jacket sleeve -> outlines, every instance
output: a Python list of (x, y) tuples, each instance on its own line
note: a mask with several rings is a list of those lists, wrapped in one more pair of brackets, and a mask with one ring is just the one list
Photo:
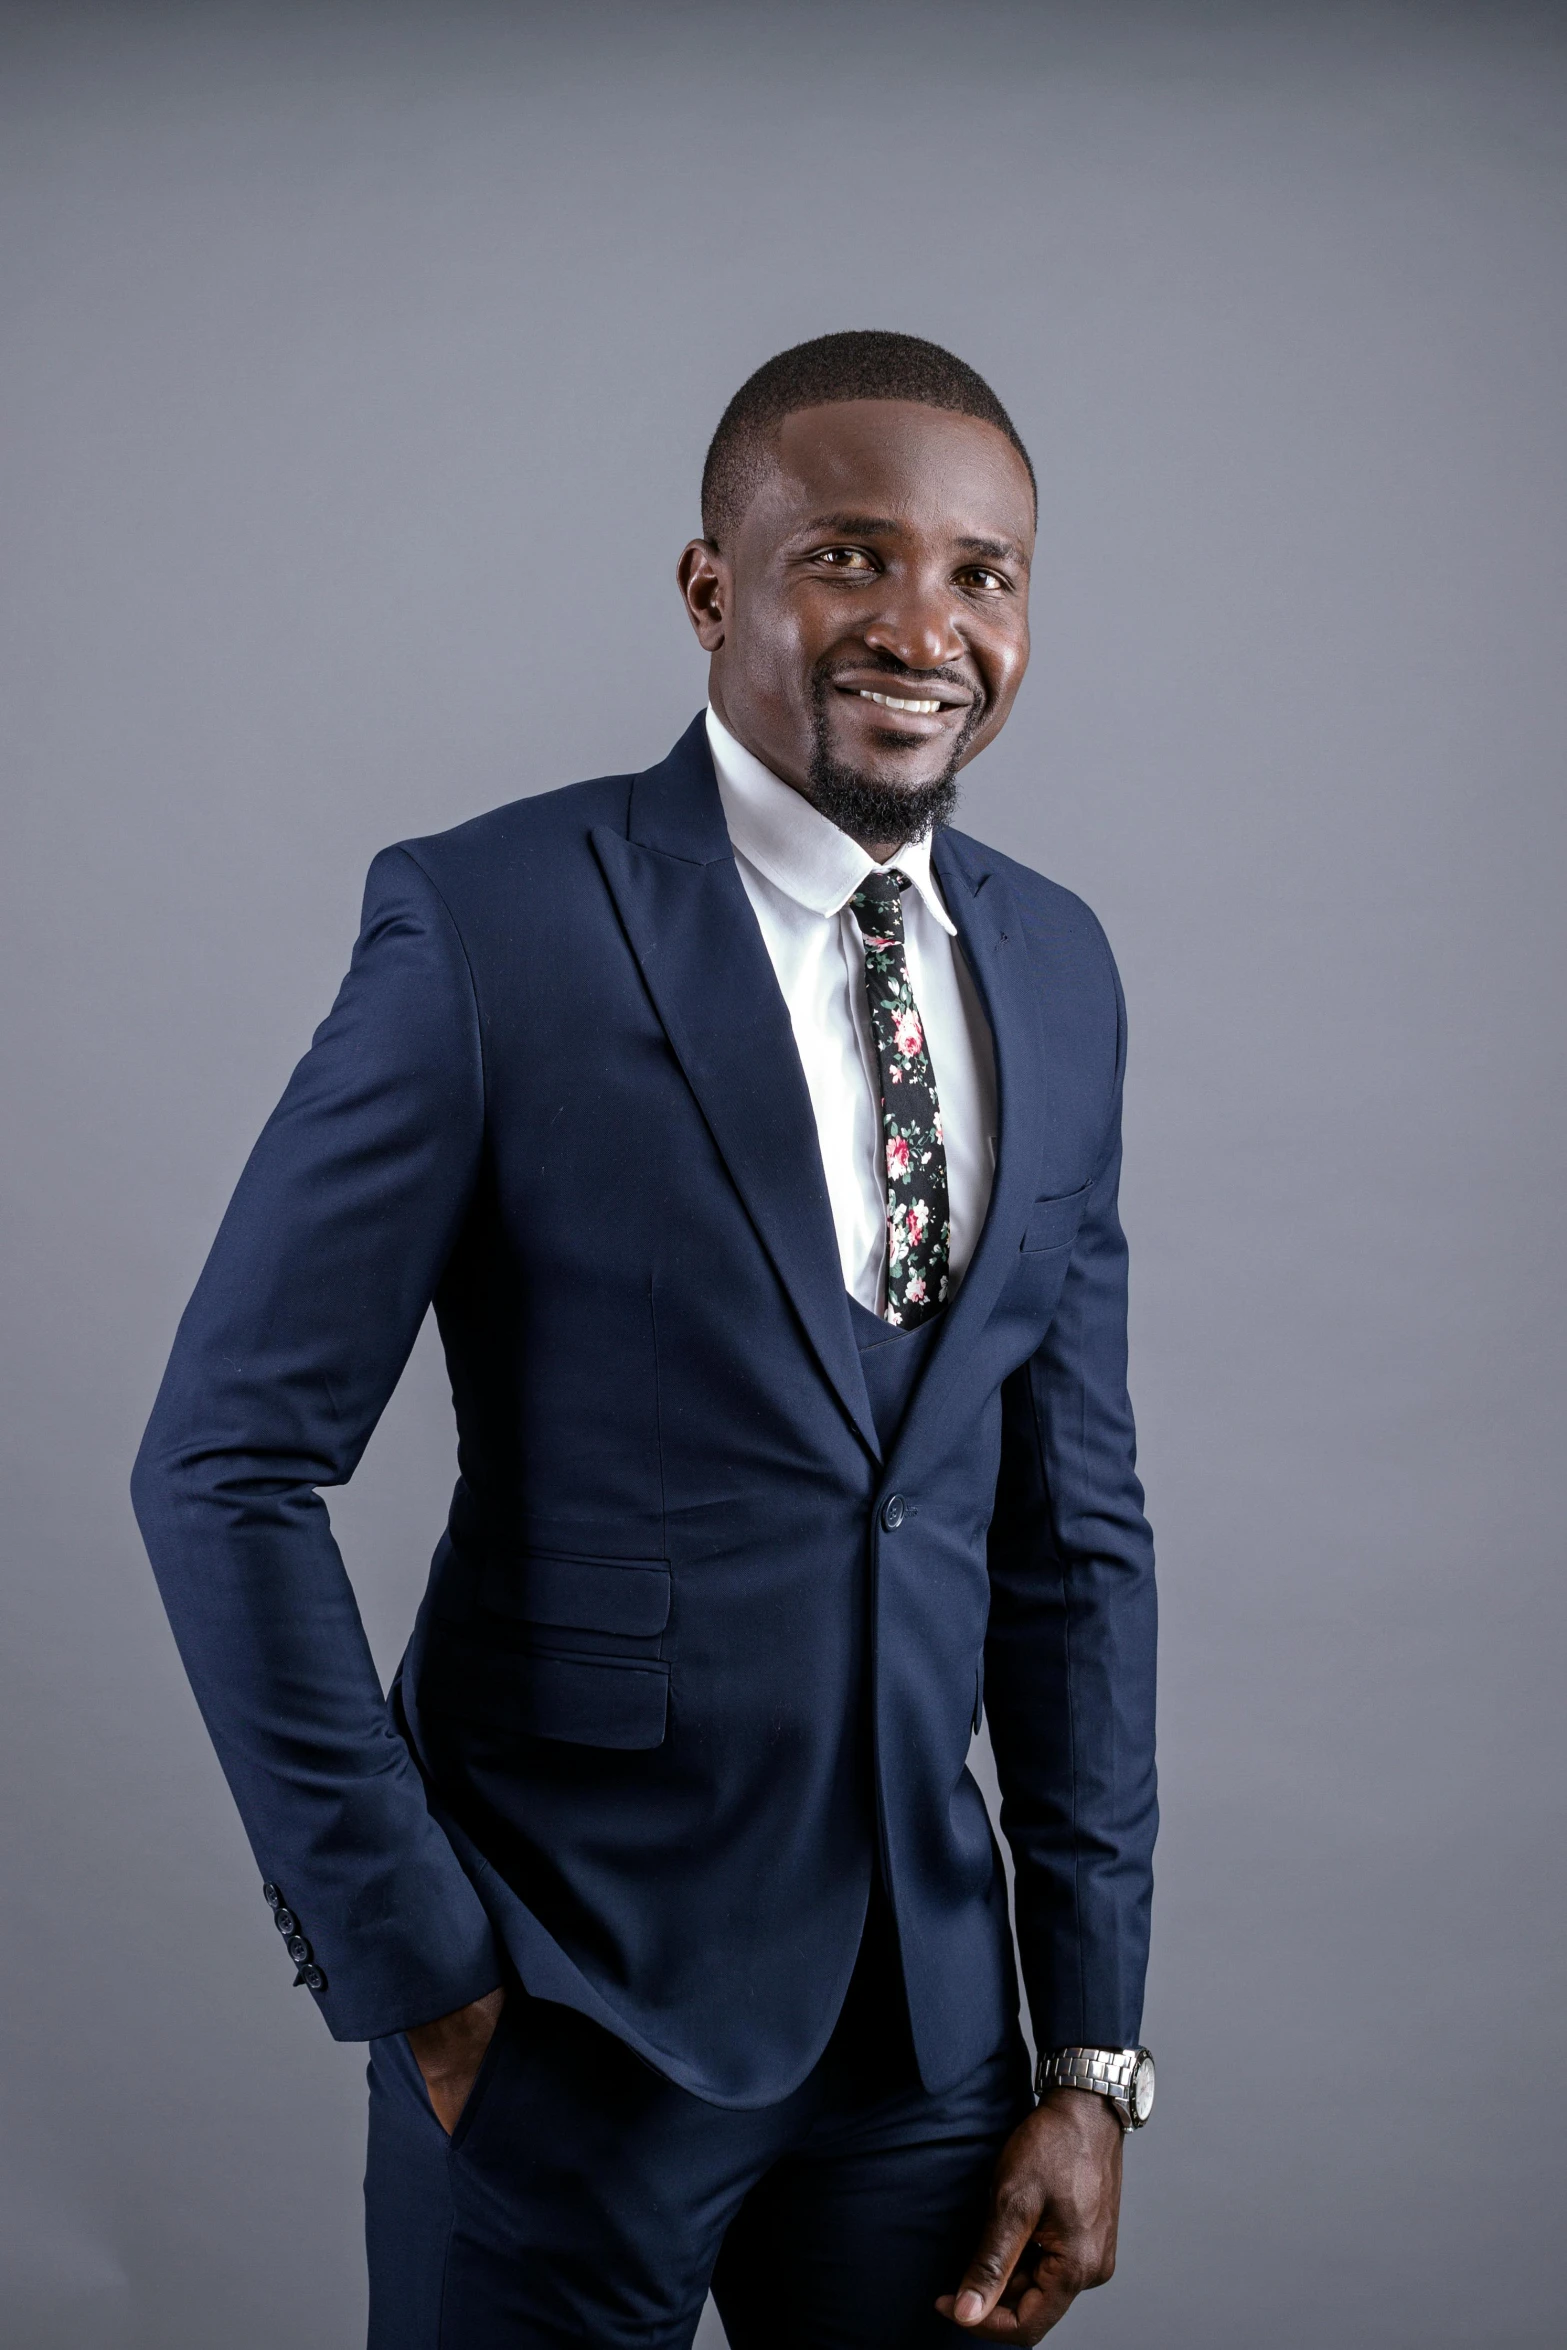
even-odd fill
[(441, 901), (413, 857), (394, 848), (375, 860), (349, 976), (252, 1153), (184, 1318), (132, 1478), (133, 1503), (179, 1649), (261, 1869), (305, 1980), (338, 2039), (374, 2038), (444, 2014), (495, 1987), (503, 1972), (483, 1907), (428, 1807), (420, 1773), (392, 1722), (319, 1489), (347, 1482), (403, 1368), (467, 1207), (483, 1147), (484, 1093), (477, 1013), (462, 944)]
[(1148, 1947), (1156, 1805), (1154, 1738), (1156, 1615), (1152, 1542), (1135, 1467), (1135, 1434), (1127, 1387), (1127, 1251), (1117, 1211), (1125, 1007), (1111, 966), (1117, 1013), (1116, 1070), (1107, 1136), (1053, 1321), (1043, 1345), (1003, 1388), (1002, 1461), (990, 1541), (992, 1604), (986, 1654), (987, 1709), (1002, 1798), (1002, 1822), (1015, 1862), (1015, 1911), (1023, 1975), (1037, 2046), (1131, 2046), (1138, 2041)]

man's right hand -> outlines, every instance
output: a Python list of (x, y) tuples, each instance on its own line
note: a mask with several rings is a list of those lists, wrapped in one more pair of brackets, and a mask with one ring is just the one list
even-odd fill
[(454, 2130), (500, 2018), (505, 1998), (504, 1988), (499, 1988), (435, 2021), (410, 2029), (405, 2036), (421, 2072), (433, 2111), (449, 2137)]

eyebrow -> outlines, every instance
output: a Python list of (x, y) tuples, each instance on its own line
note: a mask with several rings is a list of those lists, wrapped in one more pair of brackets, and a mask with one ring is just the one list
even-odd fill
[(1011, 561), (1024, 568), (1028, 568), (1028, 558), (1021, 548), (1006, 540), (964, 537), (955, 542), (963, 550), (998, 561)]
[[(893, 518), (845, 513), (832, 513), (813, 518), (803, 529), (808, 536), (824, 532), (865, 539), (895, 535), (902, 526)], [(953, 543), (962, 551), (996, 561), (1008, 561), (1028, 569), (1028, 558), (1021, 548), (1006, 540), (963, 535)]]
[(870, 537), (894, 534), (900, 526), (891, 518), (841, 513), (833, 513), (812, 518), (803, 528), (810, 533), (825, 531), (858, 537)]

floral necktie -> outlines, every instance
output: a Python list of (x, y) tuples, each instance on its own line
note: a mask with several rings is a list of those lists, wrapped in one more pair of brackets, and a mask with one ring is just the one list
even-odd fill
[(950, 1237), (948, 1183), (939, 1100), (923, 1030), (907, 971), (901, 894), (911, 883), (900, 870), (871, 871), (849, 902), (863, 939), (868, 1004), (879, 1064), (885, 1169), (888, 1243), (885, 1318), (896, 1326), (913, 1328), (937, 1313), (947, 1300)]

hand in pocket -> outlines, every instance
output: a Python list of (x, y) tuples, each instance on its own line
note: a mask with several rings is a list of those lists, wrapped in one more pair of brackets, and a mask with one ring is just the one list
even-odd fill
[(421, 2073), (433, 2112), (448, 2136), (454, 2131), (500, 2018), (505, 1999), (505, 1989), (499, 1988), (441, 2019), (410, 2029), (405, 2036)]

